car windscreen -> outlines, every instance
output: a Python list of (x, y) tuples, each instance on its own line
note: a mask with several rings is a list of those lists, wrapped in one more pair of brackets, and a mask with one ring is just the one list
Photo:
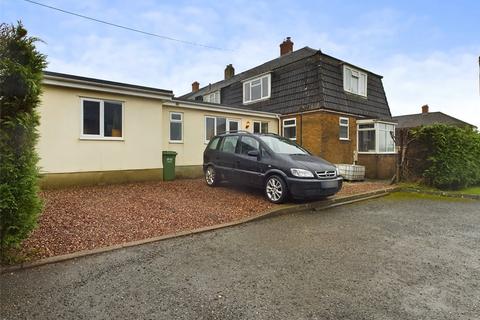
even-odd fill
[(290, 140), (283, 138), (272, 136), (260, 136), (260, 138), (270, 149), (276, 153), (285, 154), (310, 154), (305, 150), (303, 149), (294, 142)]

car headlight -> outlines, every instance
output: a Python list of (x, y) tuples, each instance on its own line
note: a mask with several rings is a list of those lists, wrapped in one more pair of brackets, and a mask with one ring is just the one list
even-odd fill
[(336, 175), (337, 177), (341, 175), (340, 174), (338, 167), (337, 166), (335, 172), (336, 170)]
[(290, 169), (293, 176), (297, 177), (306, 178), (313, 178), (314, 176), (312, 172), (307, 170), (295, 168), (291, 168), (293, 169)]

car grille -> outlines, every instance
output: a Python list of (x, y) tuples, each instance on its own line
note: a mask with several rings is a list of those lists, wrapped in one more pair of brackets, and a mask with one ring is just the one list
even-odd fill
[(332, 170), (334, 171), (317, 171), (315, 172), (318, 178), (322, 179), (331, 178), (332, 178), (336, 177), (336, 171)]

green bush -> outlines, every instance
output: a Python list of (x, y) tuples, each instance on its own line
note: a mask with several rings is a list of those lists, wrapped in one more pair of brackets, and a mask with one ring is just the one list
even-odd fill
[(480, 184), (480, 133), (470, 128), (463, 128), (452, 126), (437, 124), (420, 128), (413, 133), (420, 143), (427, 147), (427, 168), (423, 171), (423, 176), (427, 184), (441, 189), (458, 189)]
[(38, 192), (37, 180), (39, 175), (37, 165), (38, 157), (34, 148), (39, 137), (36, 128), (39, 123), (39, 117), (36, 110), (41, 92), (41, 81), (46, 62), (45, 56), (38, 52), (35, 48), (35, 43), (38, 39), (27, 36), (27, 32), (19, 22), (17, 26), (0, 24), (0, 258), (4, 258), (7, 250), (20, 244), (36, 226), (36, 222), (42, 208)]

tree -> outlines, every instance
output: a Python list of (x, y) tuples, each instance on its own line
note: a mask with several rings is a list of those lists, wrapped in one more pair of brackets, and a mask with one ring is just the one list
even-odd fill
[(8, 249), (19, 245), (35, 227), (42, 205), (39, 197), (37, 180), (39, 175), (37, 164), (38, 158), (35, 148), (38, 138), (37, 127), (39, 123), (39, 116), (36, 110), (39, 103), (43, 70), (46, 66), (46, 57), (35, 49), (36, 38), (27, 36), (27, 32), (20, 21), (17, 25), (0, 24), (0, 258), (4, 258)]

